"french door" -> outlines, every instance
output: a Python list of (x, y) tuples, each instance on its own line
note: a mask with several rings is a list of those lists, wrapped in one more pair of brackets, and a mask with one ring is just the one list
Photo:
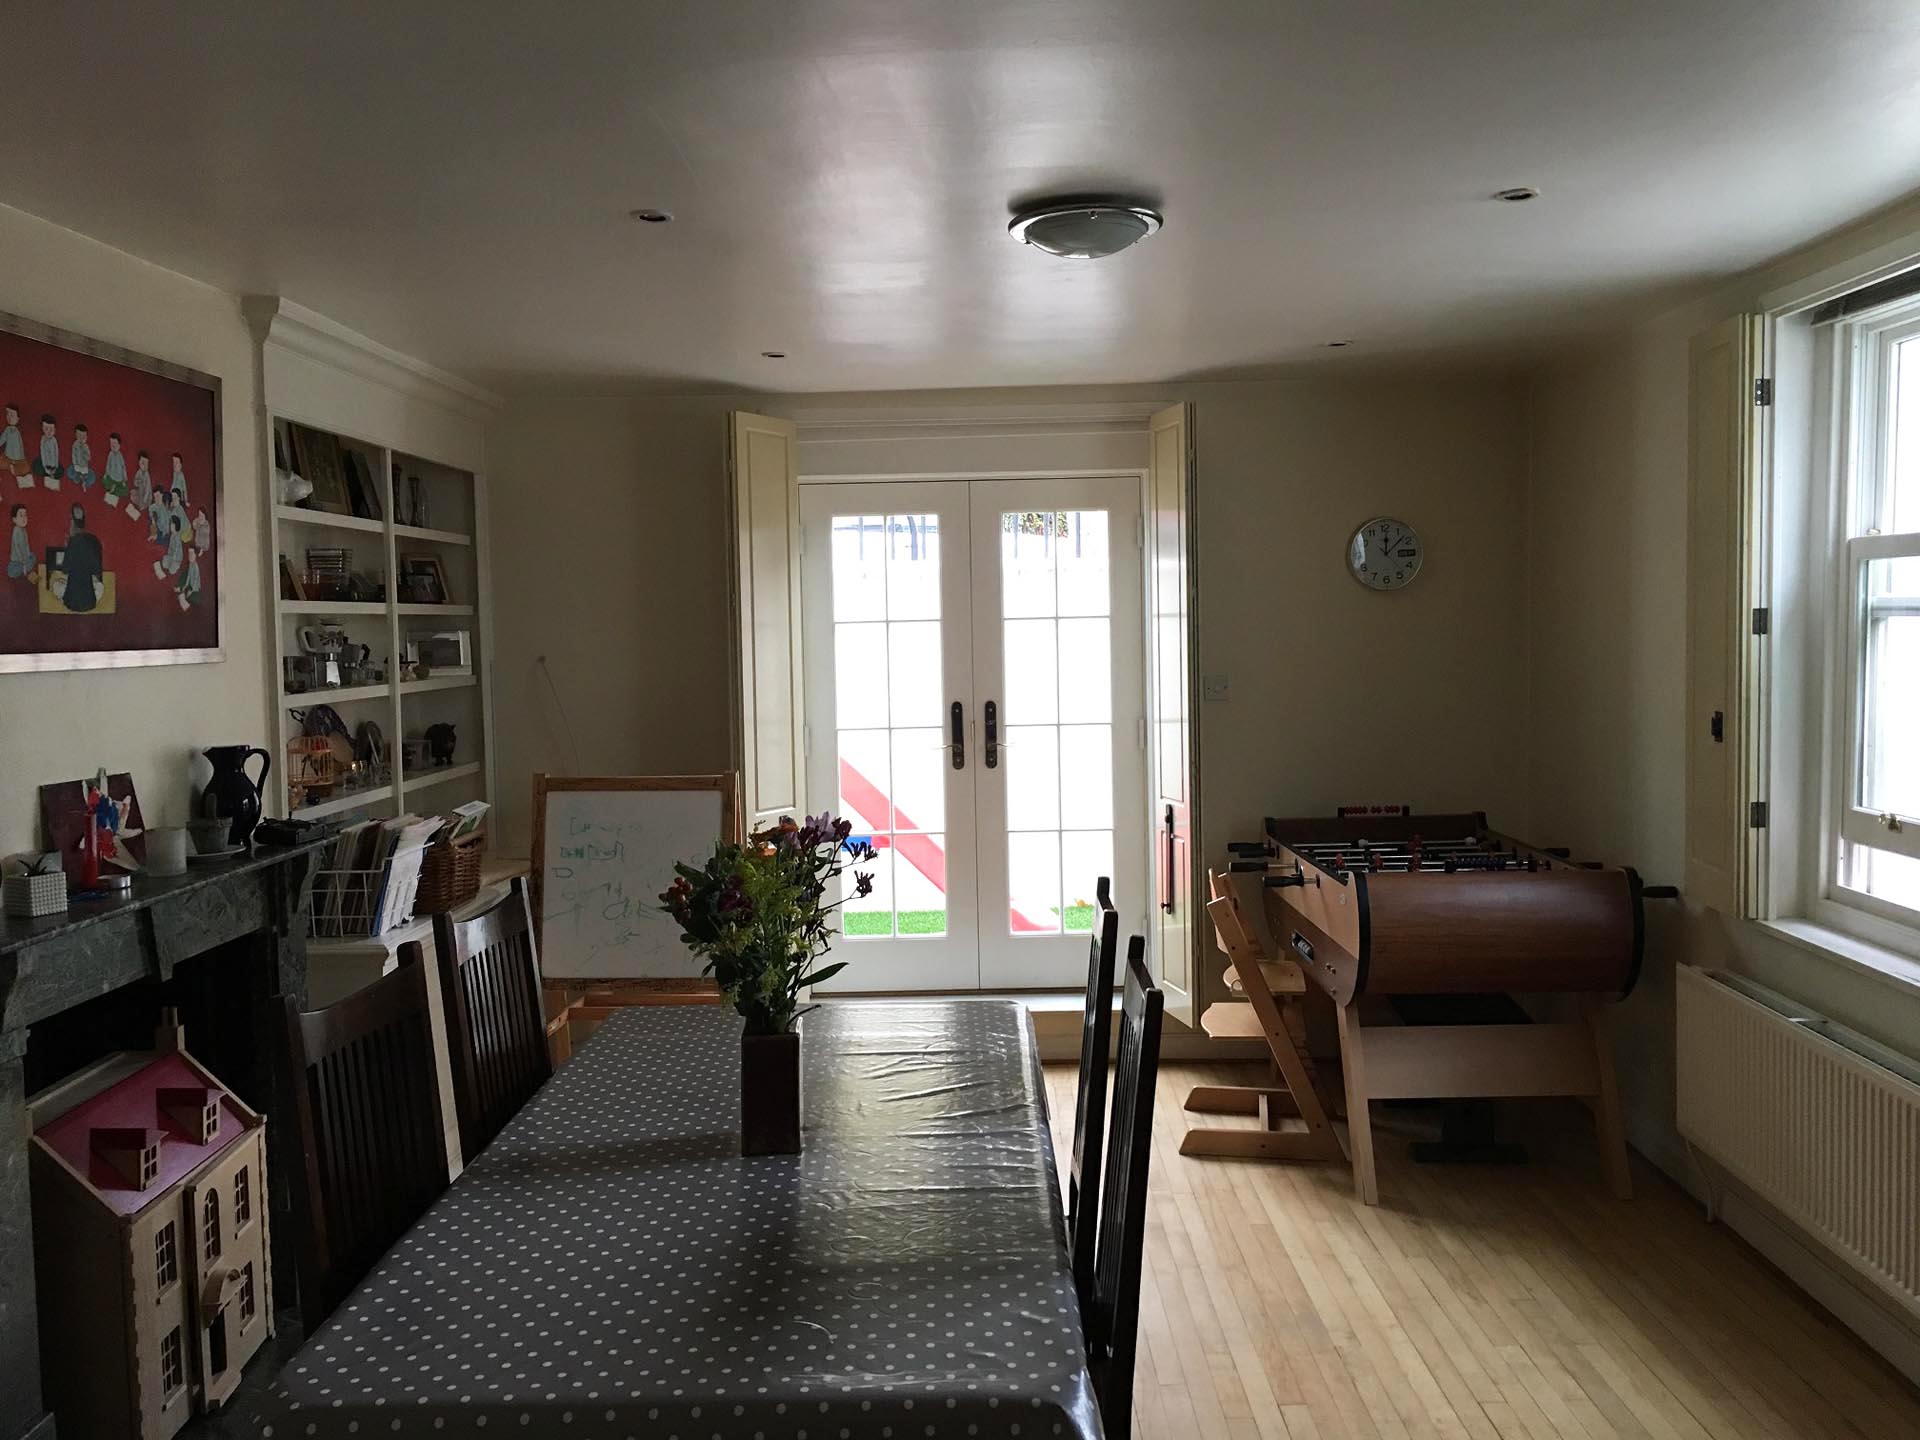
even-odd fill
[(802, 601), (807, 678), (806, 766), (809, 808), (833, 807), (876, 845), (873, 894), (847, 897), (835, 956), (850, 962), (830, 988), (845, 991), (1059, 988), (1083, 985), (1096, 877), (1111, 875), (1125, 926), (1141, 929), (1145, 883), (1145, 775), (1140, 481), (1135, 476), (803, 485)]

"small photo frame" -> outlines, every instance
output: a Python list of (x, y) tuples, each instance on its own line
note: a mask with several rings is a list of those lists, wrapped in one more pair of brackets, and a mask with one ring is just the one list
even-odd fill
[(401, 589), (409, 603), (443, 605), (450, 602), (449, 592), (445, 570), (439, 557), (429, 554), (413, 554), (400, 556)]

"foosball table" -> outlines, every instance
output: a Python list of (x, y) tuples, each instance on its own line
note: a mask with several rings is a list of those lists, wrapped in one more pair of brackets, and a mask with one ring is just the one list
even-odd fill
[[(1344, 1081), (1351, 1156), (1358, 1190), (1369, 1205), (1378, 1201), (1368, 1100), (1577, 1095), (1593, 1108), (1610, 1189), (1625, 1199), (1630, 1188), (1611, 1054), (1600, 1025), (1603, 1006), (1631, 992), (1641, 967), (1645, 899), (1671, 891), (1647, 889), (1632, 869), (1573, 861), (1564, 850), (1536, 847), (1491, 830), (1482, 814), (1373, 814), (1330, 818), (1268, 818), (1263, 840), (1236, 846), (1232, 870), (1259, 874), (1266, 918), (1275, 944), (1334, 1006)], [(1578, 1018), (1536, 1023), (1511, 997), (1518, 994), (1571, 996)]]

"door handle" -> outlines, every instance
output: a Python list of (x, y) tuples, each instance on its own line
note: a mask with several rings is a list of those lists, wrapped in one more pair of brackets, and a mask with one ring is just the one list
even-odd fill
[(1724, 716), (1722, 711), (1717, 710), (1711, 713), (1709, 728), (1710, 738), (1718, 744), (1724, 741)]
[(1000, 743), (998, 738), (999, 720), (997, 703), (989, 698), (984, 704), (983, 710), (984, 730), (983, 738), (984, 748), (984, 765), (988, 770), (997, 768)]
[(956, 770), (964, 770), (965, 760), (964, 731), (964, 709), (961, 701), (955, 699), (950, 706), (951, 741), (949, 745), (952, 768)]
[(1176, 871), (1175, 863), (1176, 835), (1174, 807), (1170, 804), (1165, 807), (1165, 884), (1161, 906), (1165, 913), (1172, 914), (1176, 912), (1177, 904), (1175, 891)]

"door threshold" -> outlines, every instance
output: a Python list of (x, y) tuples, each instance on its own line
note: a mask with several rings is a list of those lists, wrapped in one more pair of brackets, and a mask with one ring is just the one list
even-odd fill
[[(1010, 1001), (1021, 1004), (1031, 1013), (1049, 1013), (1063, 1011), (1082, 1012), (1085, 1004), (1085, 990), (1024, 990), (990, 991), (986, 990), (837, 992), (813, 997), (816, 1003), (829, 1003), (837, 1001), (874, 1001), (955, 1000)], [(1115, 1009), (1119, 1007), (1120, 993), (1117, 988), (1114, 994)]]

